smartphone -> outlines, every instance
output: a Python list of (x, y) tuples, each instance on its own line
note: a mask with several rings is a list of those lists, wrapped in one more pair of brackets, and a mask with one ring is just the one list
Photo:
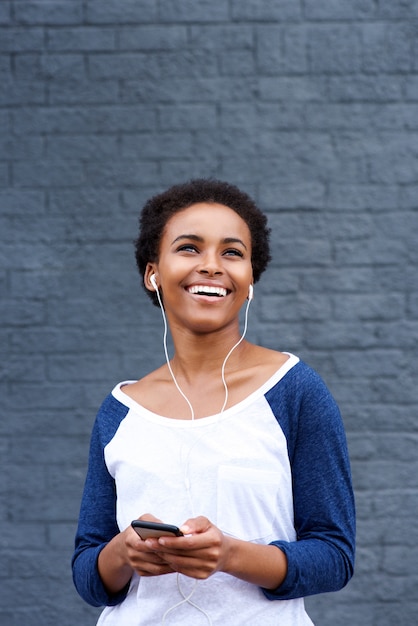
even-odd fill
[(140, 537), (144, 540), (148, 538), (157, 538), (163, 536), (183, 536), (183, 534), (178, 527), (173, 525), (161, 523), (138, 520), (135, 520), (130, 523), (132, 527)]

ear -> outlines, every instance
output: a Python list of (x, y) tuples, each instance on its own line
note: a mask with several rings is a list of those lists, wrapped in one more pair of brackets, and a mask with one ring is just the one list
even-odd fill
[(156, 269), (155, 265), (151, 263), (148, 263), (144, 274), (144, 283), (147, 290), (155, 292), (156, 290), (150, 279), (154, 275), (158, 286), (158, 272)]

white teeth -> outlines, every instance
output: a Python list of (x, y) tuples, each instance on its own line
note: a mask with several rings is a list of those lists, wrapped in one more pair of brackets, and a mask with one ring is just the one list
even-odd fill
[(214, 295), (218, 296), (223, 297), (227, 295), (227, 290), (223, 288), (219, 287), (202, 285), (197, 285), (191, 287), (188, 289), (189, 293), (196, 294), (201, 294)]

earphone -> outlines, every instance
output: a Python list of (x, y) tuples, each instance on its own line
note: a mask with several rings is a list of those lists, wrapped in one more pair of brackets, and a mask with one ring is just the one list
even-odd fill
[(253, 286), (252, 284), (249, 285), (248, 295), (248, 299), (250, 302), (253, 298), (254, 291)]
[(155, 274), (152, 274), (149, 278), (149, 279), (151, 283), (155, 289), (157, 292), (158, 290), (158, 286), (156, 281), (156, 277)]

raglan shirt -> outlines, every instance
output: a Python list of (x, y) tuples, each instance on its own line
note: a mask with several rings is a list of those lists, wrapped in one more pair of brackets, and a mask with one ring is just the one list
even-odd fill
[[(244, 400), (219, 414), (195, 420), (179, 420), (156, 415), (130, 398), (122, 389), (129, 381), (118, 384), (100, 407), (92, 432), (89, 462), (73, 558), (73, 576), (77, 591), (92, 606), (106, 606), (98, 622), (102, 626), (137, 626), (161, 623), (166, 612), (168, 625), (208, 623), (207, 618), (227, 626), (261, 623), (266, 626), (306, 626), (312, 623), (304, 609), (303, 596), (338, 590), (347, 583), (353, 572), (355, 532), (354, 502), (345, 434), (338, 407), (319, 375), (293, 355), (264, 385)], [(284, 582), (275, 590), (265, 590), (220, 572), (198, 583), (189, 602), (184, 601), (195, 583), (192, 579), (175, 574), (153, 577), (133, 576), (129, 585), (116, 596), (109, 596), (100, 579), (96, 562), (100, 551), (119, 532), (144, 513), (151, 513), (163, 521), (181, 526), (190, 516), (205, 515), (225, 533), (243, 540), (276, 545), (287, 556), (288, 570)]]

